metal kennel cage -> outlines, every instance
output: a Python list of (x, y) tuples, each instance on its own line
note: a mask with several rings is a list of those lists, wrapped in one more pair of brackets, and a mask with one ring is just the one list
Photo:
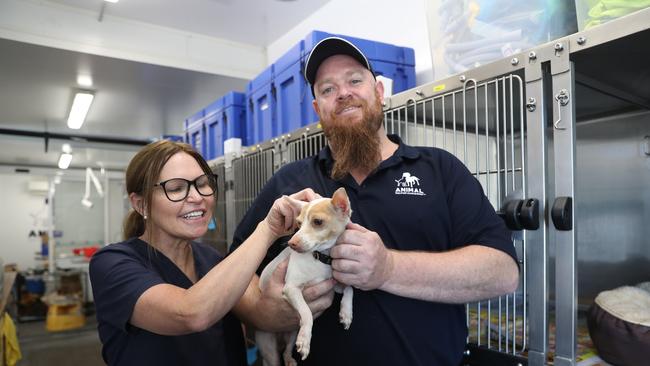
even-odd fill
[[(521, 282), (515, 293), (467, 305), (468, 337), (464, 365), (577, 365), (587, 350), (582, 342), (590, 343), (583, 316), (598, 292), (625, 284), (649, 280), (650, 256), (650, 114), (650, 53), (646, 45), (650, 44), (650, 8), (586, 31), (578, 33), (489, 64), (397, 94), (385, 100), (384, 123), (387, 132), (398, 134), (407, 144), (438, 147), (449, 151), (459, 158), (479, 181), (492, 204), (513, 231), (513, 242), (520, 262)], [(231, 241), (234, 228), (266, 181), (283, 165), (317, 153), (326, 143), (319, 124), (313, 124), (212, 162), (215, 167), (223, 166), (227, 241)]]

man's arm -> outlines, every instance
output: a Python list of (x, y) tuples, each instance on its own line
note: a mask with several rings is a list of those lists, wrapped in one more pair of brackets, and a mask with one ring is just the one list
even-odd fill
[(500, 250), (481, 245), (471, 245), (445, 252), (423, 252), (390, 250), (386, 248), (378, 235), (357, 224), (349, 224), (348, 229), (339, 239), (338, 244), (332, 248), (331, 255), (335, 258), (332, 264), (334, 278), (343, 283), (365, 290), (379, 289), (401, 296), (429, 301), (449, 303), (463, 303), (496, 297), (516, 290), (519, 279), (519, 269), (512, 257)]

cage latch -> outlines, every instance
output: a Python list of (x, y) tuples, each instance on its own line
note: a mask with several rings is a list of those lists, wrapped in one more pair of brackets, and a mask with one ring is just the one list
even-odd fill
[(507, 201), (497, 213), (505, 222), (507, 227), (511, 230), (537, 230), (539, 227), (539, 200), (532, 198), (522, 200), (513, 200)]
[(572, 230), (572, 197), (557, 197), (555, 200), (551, 210), (551, 217), (554, 225), (557, 230), (563, 231), (567, 231)]

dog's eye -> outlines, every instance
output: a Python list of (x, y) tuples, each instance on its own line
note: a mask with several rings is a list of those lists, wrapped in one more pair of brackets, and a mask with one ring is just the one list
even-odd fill
[(312, 224), (317, 227), (321, 226), (323, 224), (323, 220), (321, 219), (315, 218), (314, 220), (313, 218)]

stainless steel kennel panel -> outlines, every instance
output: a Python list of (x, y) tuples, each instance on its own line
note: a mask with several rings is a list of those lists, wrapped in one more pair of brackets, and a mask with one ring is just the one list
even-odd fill
[(226, 254), (229, 241), (227, 234), (226, 224), (227, 216), (226, 194), (225, 187), (226, 178), (224, 161), (223, 159), (220, 159), (209, 162), (210, 167), (212, 171), (217, 177), (217, 188), (216, 205), (213, 214), (213, 218), (214, 228), (208, 231), (208, 233), (202, 238), (202, 242), (207, 243), (215, 247), (221, 254)]
[(233, 179), (232, 187), (228, 187), (234, 192), (234, 214), (235, 222), (239, 222), (243, 217), (257, 195), (266, 183), (277, 169), (276, 158), (276, 149), (273, 147), (255, 148), (245, 150), (242, 156), (232, 161)]
[[(496, 210), (500, 210), (503, 204), (507, 201), (523, 198), (526, 191), (525, 124), (525, 83), (521, 67), (508, 74), (477, 80), (468, 73), (454, 81), (449, 79), (399, 94), (387, 101), (384, 124), (388, 133), (398, 134), (407, 143), (412, 145), (437, 147), (448, 151), (460, 159), (478, 180)], [(511, 355), (515, 361), (523, 362), (522, 356), (528, 349), (527, 283), (526, 236), (520, 231), (513, 236), (513, 243), (520, 259), (522, 273), (520, 286), (514, 294), (466, 305), (467, 315), (469, 354), (485, 349)], [(429, 97), (422, 89), (433, 91)], [(455, 89), (447, 90), (447, 86), (458, 85)]]
[(287, 162), (291, 162), (303, 159), (317, 154), (325, 146), (326, 142), (325, 136), (320, 128), (319, 124), (317, 124), (305, 128), (297, 133), (291, 135), (298, 137), (287, 143), (288, 155)]

